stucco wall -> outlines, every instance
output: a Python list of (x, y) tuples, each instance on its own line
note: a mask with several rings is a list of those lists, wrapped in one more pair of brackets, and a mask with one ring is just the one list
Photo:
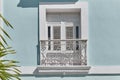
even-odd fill
[(117, 76), (105, 75), (100, 76), (96, 75), (93, 76), (92, 74), (91, 76), (87, 76), (73, 77), (35, 77), (31, 76), (27, 77), (21, 77), (22, 80), (119, 80), (120, 78), (120, 76), (115, 75)]
[[(20, 63), (18, 64), (23, 65), (30, 66), (37, 65), (37, 53), (38, 37), (38, 8), (33, 6), (34, 7), (25, 7), (23, 8), (22, 6), (26, 5), (22, 3), (21, 2), (21, 6), (19, 6), (20, 0), (4, 0), (4, 7), (3, 5), (4, 11), (4, 17), (7, 18), (8, 21), (14, 26), (14, 30), (7, 29), (10, 34), (11, 35), (13, 40), (8, 42), (11, 43), (9, 44), (13, 46), (12, 47), (16, 50), (17, 54), (15, 55), (13, 55), (7, 58), (10, 58), (18, 60)], [(27, 5), (27, 2), (26, 4)], [(28, 4), (29, 6), (29, 3)]]
[[(88, 49), (88, 64), (91, 65), (120, 65), (120, 57), (119, 59), (120, 53), (119, 45), (120, 41), (120, 29), (119, 25), (120, 25), (120, 1), (118, 0), (88, 0), (89, 8), (89, 30)], [(3, 13), (4, 15), (10, 23), (14, 26), (14, 30), (9, 30), (8, 28), (8, 31), (12, 37), (13, 41), (9, 41), (10, 45), (12, 45), (15, 50), (16, 50), (17, 54), (13, 56), (7, 57), (10, 58), (15, 59), (21, 62), (19, 64), (23, 66), (36, 66), (37, 64), (37, 55), (39, 52), (37, 48), (39, 38), (38, 40), (38, 6), (39, 0), (4, 0), (3, 3)], [(82, 1), (88, 1), (86, 0), (79, 0)], [(75, 0), (69, 0), (71, 1), (77, 1)], [(50, 0), (48, 1), (52, 1), (54, 0)], [(44, 1), (48, 2), (46, 0)]]
[[(95, 66), (113, 66), (120, 65), (120, 40), (120, 26), (119, 28), (120, 22), (120, 0), (78, 0), (80, 1), (88, 1), (89, 7), (89, 29), (88, 48), (88, 65)], [(14, 26), (14, 30), (7, 29), (10, 34), (12, 37), (13, 41), (9, 41), (9, 44), (15, 49), (17, 53), (16, 55), (8, 56), (7, 58), (11, 59), (15, 59), (19, 61), (20, 62), (19, 65), (24, 66), (36, 66), (37, 64), (38, 59), (37, 56), (39, 52), (37, 47), (38, 45), (39, 38), (38, 31), (39, 26), (38, 19), (38, 6), (39, 0), (4, 0), (3, 3), (3, 13), (5, 18)], [(118, 75), (87, 75), (89, 76), (70, 77), (45, 77), (25, 76), (21, 76), (22, 80), (40, 80), (38, 79), (45, 80), (69, 80), (94, 80), (119, 80), (120, 78), (120, 76)], [(65, 0), (67, 1), (77, 1), (77, 0)], [(52, 0), (47, 0), (50, 1), (54, 1)], [(46, 2), (48, 1), (46, 0), (45, 0)], [(63, 1), (62, 0), (58, 0), (61, 1)], [(55, 1), (57, 0), (53, 0)]]
[(119, 43), (120, 39), (120, 26), (119, 28), (120, 24), (120, 0), (88, 0), (89, 4), (89, 52), (88, 50), (89, 58), (89, 64), (94, 65), (120, 65), (120, 41)]

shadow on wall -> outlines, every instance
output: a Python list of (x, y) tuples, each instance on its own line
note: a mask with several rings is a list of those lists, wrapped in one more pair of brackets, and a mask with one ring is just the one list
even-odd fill
[[(73, 2), (74, 3), (78, 1), (79, 0), (20, 0), (20, 1), (17, 6), (17, 7), (28, 8), (38, 8), (38, 17), (39, 15), (39, 8), (38, 7), (40, 2)], [(37, 51), (37, 65), (40, 65), (40, 49), (39, 36), (39, 16), (38, 18), (38, 36), (37, 34), (38, 38)]]
[(39, 6), (39, 2), (75, 2), (79, 0), (20, 0), (20, 1), (17, 6), (20, 7), (24, 8), (35, 7), (37, 8)]

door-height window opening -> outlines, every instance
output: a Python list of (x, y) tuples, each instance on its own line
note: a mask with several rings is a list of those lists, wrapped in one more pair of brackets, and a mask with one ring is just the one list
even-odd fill
[(73, 50), (73, 41), (69, 39), (73, 39), (73, 35), (74, 31), (73, 32), (73, 27), (66, 27), (66, 50)]
[[(57, 9), (53, 6), (58, 6), (56, 5), (52, 6), (45, 5), (39, 5), (42, 6), (41, 8), (40, 6), (40, 16), (41, 14), (40, 21), (40, 30), (41, 52), (41, 59), (42, 65), (57, 66), (68, 66), (82, 65), (86, 65), (86, 48), (87, 40), (84, 38), (87, 38), (87, 13), (86, 15), (87, 10), (84, 8), (87, 8), (77, 4), (72, 4), (73, 8), (68, 8), (67, 4), (65, 4), (63, 5), (58, 5), (60, 7)], [(67, 6), (66, 7), (62, 8), (61, 7), (65, 5)], [(44, 6), (44, 10), (43, 7), (43, 6)]]
[(61, 43), (60, 41), (61, 37), (61, 27), (59, 26), (54, 26), (53, 29), (53, 45), (54, 43), (53, 48), (55, 50), (61, 50)]

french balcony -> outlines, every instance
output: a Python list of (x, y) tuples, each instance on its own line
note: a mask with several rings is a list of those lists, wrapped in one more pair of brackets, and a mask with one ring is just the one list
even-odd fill
[(86, 53), (87, 45), (87, 40), (75, 39), (68, 39), (70, 40), (66, 39), (68, 40), (40, 40), (40, 51), (41, 61), (40, 59), (41, 63), (39, 63), (43, 66), (65, 66), (63, 67), (68, 66), (83, 66), (87, 65), (87, 57)]

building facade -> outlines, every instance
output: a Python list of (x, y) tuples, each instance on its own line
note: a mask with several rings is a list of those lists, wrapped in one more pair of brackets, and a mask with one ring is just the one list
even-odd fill
[(14, 26), (14, 30), (7, 29), (9, 33), (12, 37), (13, 41), (9, 41), (9, 44), (16, 50), (17, 54), (13, 56), (9, 56), (6, 58), (13, 59), (19, 61), (20, 68), (19, 68), (22, 72), (20, 76), (22, 80), (60, 80), (89, 80), (120, 80), (120, 51), (119, 47), (120, 33), (120, 21), (119, 23), (120, 17), (120, 0), (46, 0), (42, 1), (36, 0), (13, 0), (15, 1), (7, 0), (0, 0), (2, 4), (0, 10), (6, 19)]

